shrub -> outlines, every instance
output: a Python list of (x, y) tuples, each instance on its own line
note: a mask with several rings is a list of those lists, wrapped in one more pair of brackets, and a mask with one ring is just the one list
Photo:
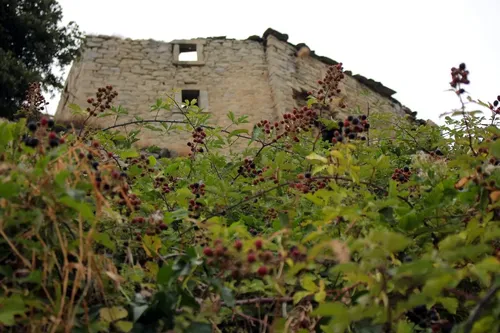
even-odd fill
[[(117, 117), (116, 125), (111, 128), (54, 131), (54, 121), (47, 119), (0, 124), (0, 223), (1, 331), (60, 332), (387, 332), (497, 332), (500, 327), (500, 263), (499, 190), (500, 132), (496, 124), (497, 102), (490, 104), (467, 99), (490, 110), (491, 119), (477, 112), (466, 112), (463, 87), (468, 81), (465, 65), (452, 69), (452, 91), (457, 94), (461, 108), (446, 116), (445, 126), (421, 126), (408, 118), (377, 113), (363, 115), (351, 110), (342, 118), (329, 122), (320, 111), (338, 92), (338, 83), (343, 77), (341, 64), (330, 68), (318, 91), (312, 92), (307, 107), (284, 114), (282, 119), (261, 120), (250, 134), (237, 126), (248, 121), (229, 112), (231, 127), (210, 126), (210, 119), (194, 105), (182, 110), (186, 121), (176, 123), (164, 120), (176, 103), (172, 98), (157, 101), (155, 119), (129, 122), (119, 120), (128, 112), (111, 104), (116, 93), (112, 86), (102, 87), (89, 102), (89, 109), (74, 107), (75, 113)], [(190, 157), (160, 158), (146, 151), (141, 154), (133, 148), (142, 127), (166, 136), (172, 131), (191, 132)], [(236, 153), (226, 153), (236, 140), (248, 140), (249, 146)], [(128, 132), (118, 132), (127, 125)]]

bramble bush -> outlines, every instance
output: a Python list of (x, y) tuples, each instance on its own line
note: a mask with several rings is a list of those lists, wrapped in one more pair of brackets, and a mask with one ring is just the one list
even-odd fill
[[(250, 133), (238, 127), (248, 121), (229, 112), (230, 127), (211, 126), (210, 118), (192, 102), (182, 109), (172, 98), (160, 99), (151, 109), (152, 119), (130, 118), (126, 109), (112, 104), (118, 93), (110, 86), (100, 88), (84, 107), (72, 106), (75, 113), (87, 116), (82, 128), (63, 130), (48, 117), (35, 117), (42, 101), (36, 84), (30, 88), (20, 122), (0, 124), (0, 327), (3, 332), (390, 332), (499, 332), (500, 328), (500, 143), (496, 117), (500, 96), (491, 104), (467, 97), (468, 72), (464, 64), (452, 69), (451, 92), (456, 94), (460, 107), (445, 116), (445, 126), (422, 125), (402, 116), (371, 111), (363, 116), (353, 105), (337, 104), (343, 116), (333, 120), (329, 116), (330, 104), (338, 101), (343, 73), (342, 64), (330, 68), (308, 99), (308, 106), (282, 115), (280, 119), (262, 119)], [(143, 128), (166, 137), (172, 132), (190, 132), (190, 156), (161, 159), (155, 146), (141, 152), (134, 148)], [(116, 123), (107, 129), (85, 126), (91, 117), (113, 117)], [(165, 121), (173, 108), (183, 111), (184, 121)], [(246, 140), (247, 147), (231, 153), (229, 147)], [(466, 111), (466, 104), (475, 104), (488, 111)]]

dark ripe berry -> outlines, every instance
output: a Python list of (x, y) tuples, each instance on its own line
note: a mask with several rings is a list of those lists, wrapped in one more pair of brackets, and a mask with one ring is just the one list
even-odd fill
[(348, 136), (350, 140), (351, 138), (351, 140), (356, 138), (356, 133), (350, 133)]
[(36, 131), (37, 128), (37, 124), (35, 122), (32, 122), (28, 123), (28, 129), (33, 132)]
[(443, 154), (440, 149), (436, 149), (435, 152), (435, 154), (439, 156), (443, 156)]
[(399, 181), (401, 181), (401, 182), (405, 180), (405, 176), (403, 175), (399, 175), (399, 179), (398, 177)]
[(204, 248), (203, 252), (205, 256), (210, 257), (214, 255), (212, 254), (214, 254), (212, 249), (208, 247)]
[(30, 139), (26, 140), (25, 144), (30, 147), (34, 148), (38, 145), (39, 141), (37, 138), (28, 138)]
[(344, 126), (344, 122), (343, 121), (339, 121), (338, 124), (339, 128), (342, 128)]
[(243, 245), (241, 241), (242, 240), (236, 240), (234, 243), (234, 248), (239, 251), (241, 250)]
[(347, 119), (349, 121), (353, 121), (354, 117), (352, 116), (348, 116)]
[(259, 239), (255, 241), (255, 246), (257, 250), (258, 248), (258, 250), (262, 248), (263, 244), (262, 240)]
[(494, 106), (497, 107), (499, 103), (498, 99), (497, 101), (496, 99), (493, 103)]
[(93, 159), (93, 155), (90, 153), (88, 153), (87, 156), (88, 159), (91, 160)]
[(58, 146), (59, 144), (59, 140), (57, 138), (53, 138), (49, 140), (49, 146), (53, 148)]
[(465, 63), (461, 63), (459, 66), (460, 71), (461, 70), (465, 70), (466, 68), (466, 67)]
[(343, 136), (339, 136), (336, 138), (338, 142), (342, 142), (343, 140)]
[(365, 138), (364, 136), (360, 138), (362, 141), (366, 141), (366, 136)]
[(306, 174), (304, 175), (306, 179), (310, 179), (311, 177), (311, 173), (307, 172), (308, 173), (304, 173)]
[(407, 172), (411, 171), (409, 169), (409, 167), (405, 166), (407, 167), (404, 167), (403, 171), (407, 173)]
[(55, 123), (53, 119), (50, 119), (50, 121), (49, 119), (47, 123), (48, 127), (52, 128), (53, 126), (54, 128)]
[(95, 161), (93, 162), (92, 163), (92, 167), (95, 169), (97, 169), (99, 165), (99, 162)]
[(260, 276), (264, 276), (267, 275), (268, 271), (268, 268), (266, 266), (262, 266), (260, 267), (259, 267), (257, 272)]
[(256, 255), (253, 253), (249, 253), (247, 256), (247, 261), (250, 263), (252, 263), (256, 261)]
[(360, 120), (364, 120), (363, 121), (367, 119), (367, 116), (366, 115), (362, 115), (360, 118), (362, 119)]
[(458, 90), (458, 94), (462, 94), (465, 93), (465, 90), (462, 88)]
[(370, 125), (371, 124), (368, 123), (364, 124), (364, 128), (367, 129), (371, 128), (370, 127)]
[(349, 134), (351, 131), (351, 129), (349, 128), (345, 128), (344, 131), (345, 134)]
[(359, 124), (359, 119), (358, 118), (354, 118), (352, 121), (352, 124), (356, 125)]
[(500, 101), (500, 95), (498, 95), (497, 98), (498, 101)]

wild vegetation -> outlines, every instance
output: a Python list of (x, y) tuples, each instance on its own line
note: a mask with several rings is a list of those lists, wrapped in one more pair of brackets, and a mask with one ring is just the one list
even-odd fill
[[(115, 117), (114, 128), (60, 130), (50, 117), (33, 117), (42, 101), (39, 85), (31, 85), (19, 122), (0, 124), (0, 328), (2, 332), (389, 332), (500, 332), (500, 169), (500, 134), (496, 118), (500, 97), (490, 104), (467, 97), (468, 71), (464, 64), (451, 70), (451, 92), (457, 95), (459, 108), (446, 116), (444, 126), (421, 126), (402, 116), (378, 113), (375, 105), (364, 115), (353, 105), (341, 105), (345, 115), (333, 121), (325, 110), (338, 99), (343, 75), (342, 64), (331, 67), (307, 100), (309, 106), (283, 114), (280, 119), (263, 119), (250, 134), (239, 126), (248, 120), (228, 112), (231, 127), (218, 127), (191, 101), (183, 110), (184, 122), (169, 122), (169, 112), (179, 107), (172, 98), (159, 99), (152, 107), (152, 119), (122, 120), (128, 111), (112, 103), (119, 92), (110, 86), (100, 88), (85, 106), (72, 106), (74, 112), (89, 117)], [(142, 153), (133, 148), (144, 127), (166, 137), (176, 130), (191, 133), (190, 156), (158, 159), (155, 146)], [(235, 142), (248, 141), (248, 147), (238, 152), (226, 153)], [(481, 111), (466, 112), (466, 104), (477, 105)]]

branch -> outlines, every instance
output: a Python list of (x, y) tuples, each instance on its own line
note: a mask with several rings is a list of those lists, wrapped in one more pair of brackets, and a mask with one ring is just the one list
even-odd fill
[(492, 299), (495, 295), (500, 289), (500, 282), (499, 284), (498, 282), (493, 284), (493, 285), (488, 291), (478, 304), (473, 310), (470, 315), (464, 326), (464, 333), (470, 333), (472, 330), (474, 324), (479, 318), (484, 308)]

